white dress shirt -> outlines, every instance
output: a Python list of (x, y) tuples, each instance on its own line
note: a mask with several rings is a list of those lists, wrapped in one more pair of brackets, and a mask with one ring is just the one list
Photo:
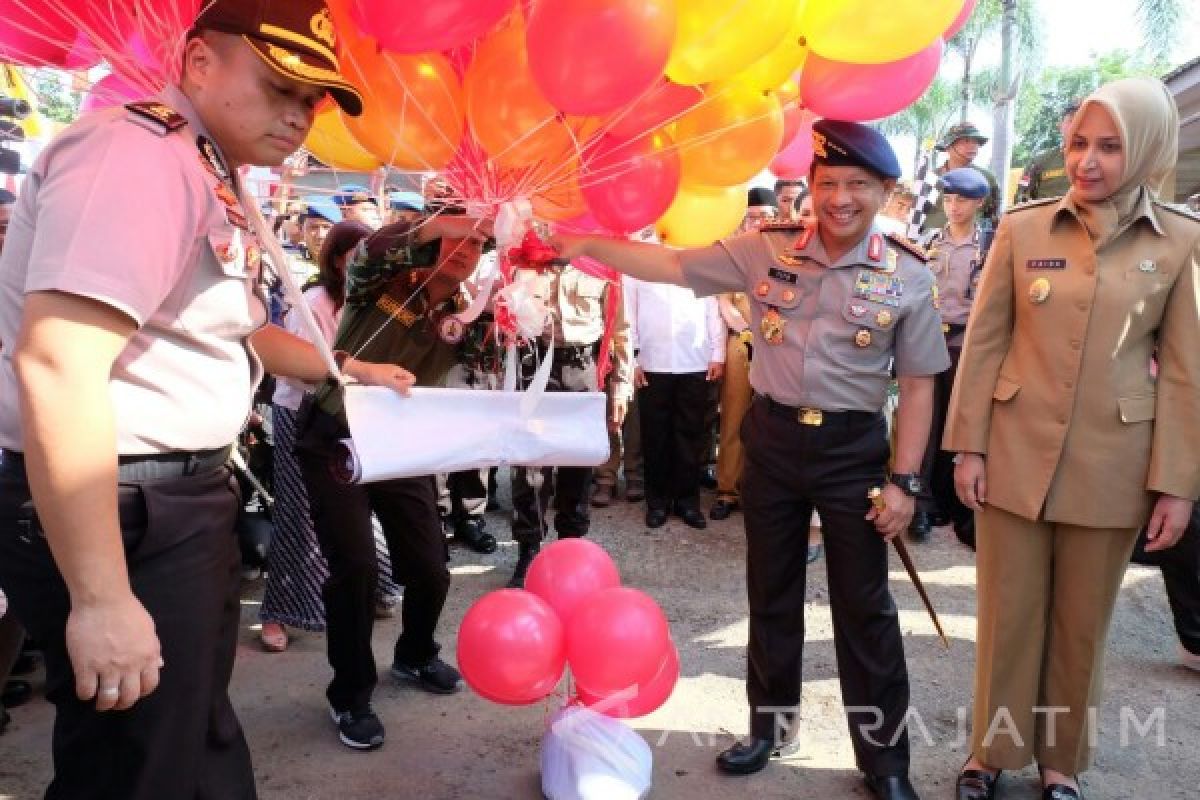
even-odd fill
[(625, 276), (623, 280), (627, 316), (637, 357), (635, 362), (646, 372), (677, 374), (707, 372), (711, 363), (724, 363), (726, 354), (726, 327), (720, 316), (715, 297), (697, 298), (692, 289), (674, 285), (645, 282)]

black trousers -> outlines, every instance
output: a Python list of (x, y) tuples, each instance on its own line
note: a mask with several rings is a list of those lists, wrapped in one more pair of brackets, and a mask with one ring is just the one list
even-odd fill
[(227, 692), (234, 662), (240, 611), (240, 558), (233, 527), (241, 498), (228, 470), (222, 467), (202, 475), (121, 485), (119, 495), (126, 560), (133, 591), (154, 620), (165, 664), (158, 689), (126, 711), (101, 713), (75, 696), (75, 678), (64, 641), (70, 602), (67, 589), (29, 505), (29, 487), (20, 463), (0, 465), (0, 582), (15, 613), (44, 649), (47, 696), (56, 708), (52, 745), (55, 776), (45, 795), (48, 800), (245, 800), (256, 797), (250, 754)]
[(641, 425), (647, 507), (667, 510), (673, 504), (680, 508), (699, 508), (699, 484), (708, 385), (705, 373), (646, 373), (647, 386), (637, 391)]
[(1147, 553), (1145, 549), (1147, 542), (1144, 529), (1139, 537), (1132, 560), (1136, 563), (1160, 567), (1176, 631), (1182, 646), (1191, 653), (1200, 655), (1200, 506), (1193, 511), (1189, 525), (1180, 541), (1172, 548), (1164, 551)]
[(953, 454), (942, 449), (941, 443), (947, 418), (950, 400), (961, 352), (961, 346), (949, 346), (948, 350), (952, 363), (949, 369), (935, 376), (932, 420), (929, 439), (922, 462), (921, 475), (926, 488), (917, 499), (917, 510), (932, 514), (939, 510), (949, 516), (956, 530), (965, 525), (973, 525), (973, 513), (958, 498), (955, 490), (953, 475), (954, 471)]
[(322, 590), (326, 613), (327, 655), (335, 674), (325, 693), (332, 707), (338, 711), (360, 710), (369, 704), (378, 677), (371, 642), (375, 618), (377, 559), (371, 521), (372, 511), (378, 518), (391, 555), (394, 577), (405, 589), (401, 607), (402, 631), (394, 647), (394, 660), (411, 665), (423, 665), (439, 652), (434, 636), (450, 585), (446, 543), (438, 513), (436, 481), (433, 475), (350, 486), (336, 481), (330, 469), (330, 448), (339, 438), (339, 422), (315, 408), (302, 421), (303, 429), (296, 450), (306, 484), (314, 526), (320, 548), (329, 565), (329, 576)]
[(472, 520), (483, 520), (488, 502), (490, 470), (484, 470), (469, 470), (452, 473), (447, 476), (447, 489), (450, 501), (449, 520), (453, 525)]
[(741, 491), (747, 538), (747, 584), (750, 615), (747, 690), (751, 711), (751, 734), (761, 738), (786, 738), (801, 697), (807, 543), (811, 515), (814, 507), (822, 518), (838, 673), (858, 768), (876, 775), (905, 774), (909, 763), (908, 737), (903, 725), (909, 702), (909, 686), (897, 610), (889, 590), (887, 545), (865, 516), (869, 510), (868, 489), (883, 485), (889, 448), (883, 416), (865, 413), (827, 415), (822, 427), (801, 425), (794, 413), (756, 397), (740, 431), (747, 455)]

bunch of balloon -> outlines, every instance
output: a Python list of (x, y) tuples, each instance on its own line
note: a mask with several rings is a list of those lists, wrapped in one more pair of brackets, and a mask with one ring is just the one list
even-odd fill
[(556, 688), (568, 663), (577, 685), (577, 699), (603, 713), (618, 717), (641, 716), (659, 708), (669, 697), (679, 676), (678, 653), (670, 637), (667, 619), (655, 601), (643, 592), (620, 586), (620, 576), (614, 562), (600, 546), (586, 539), (563, 539), (546, 546), (531, 565), (524, 590), (505, 589), (489, 593), (474, 604), (464, 618), (458, 634), (457, 659), (465, 680), (479, 695), (501, 704), (524, 705), (544, 699)]

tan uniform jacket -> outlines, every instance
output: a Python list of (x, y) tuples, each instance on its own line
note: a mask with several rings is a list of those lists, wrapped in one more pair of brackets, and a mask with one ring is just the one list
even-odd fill
[[(943, 445), (949, 451), (986, 453), (988, 475), (987, 502), (1025, 518), (1104, 528), (1135, 527), (1145, 523), (1155, 491), (1192, 499), (1200, 493), (1200, 261), (1200, 221), (1143, 197), (1131, 225), (1096, 252), (1068, 197), (1020, 207), (1003, 218), (980, 284), (952, 397)], [(1157, 344), (1159, 367), (1156, 381), (1150, 365)]]

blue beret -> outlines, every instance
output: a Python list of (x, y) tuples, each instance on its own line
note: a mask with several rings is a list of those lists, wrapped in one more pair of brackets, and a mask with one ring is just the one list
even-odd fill
[(355, 184), (346, 184), (338, 187), (338, 194), (333, 196), (333, 201), (337, 206), (342, 207), (366, 202), (377, 204), (376, 198), (366, 187)]
[(312, 195), (302, 198), (306, 205), (305, 216), (320, 217), (334, 224), (340, 222), (343, 218), (340, 208), (329, 197), (320, 195)]
[(418, 193), (410, 191), (397, 191), (389, 194), (389, 205), (392, 210), (408, 210), (420, 212), (424, 210), (424, 198)]
[(969, 198), (978, 199), (986, 197), (990, 191), (990, 187), (984, 175), (978, 170), (972, 167), (964, 167), (947, 171), (941, 177), (941, 189), (944, 193), (958, 195)]
[(902, 173), (895, 153), (885, 137), (870, 127), (854, 122), (826, 119), (821, 119), (813, 125), (814, 163), (829, 166), (855, 166), (864, 168), (886, 179), (898, 179)]
[(6, 189), (0, 188), (0, 205), (7, 205), (15, 203), (16, 197), (13, 193)]

